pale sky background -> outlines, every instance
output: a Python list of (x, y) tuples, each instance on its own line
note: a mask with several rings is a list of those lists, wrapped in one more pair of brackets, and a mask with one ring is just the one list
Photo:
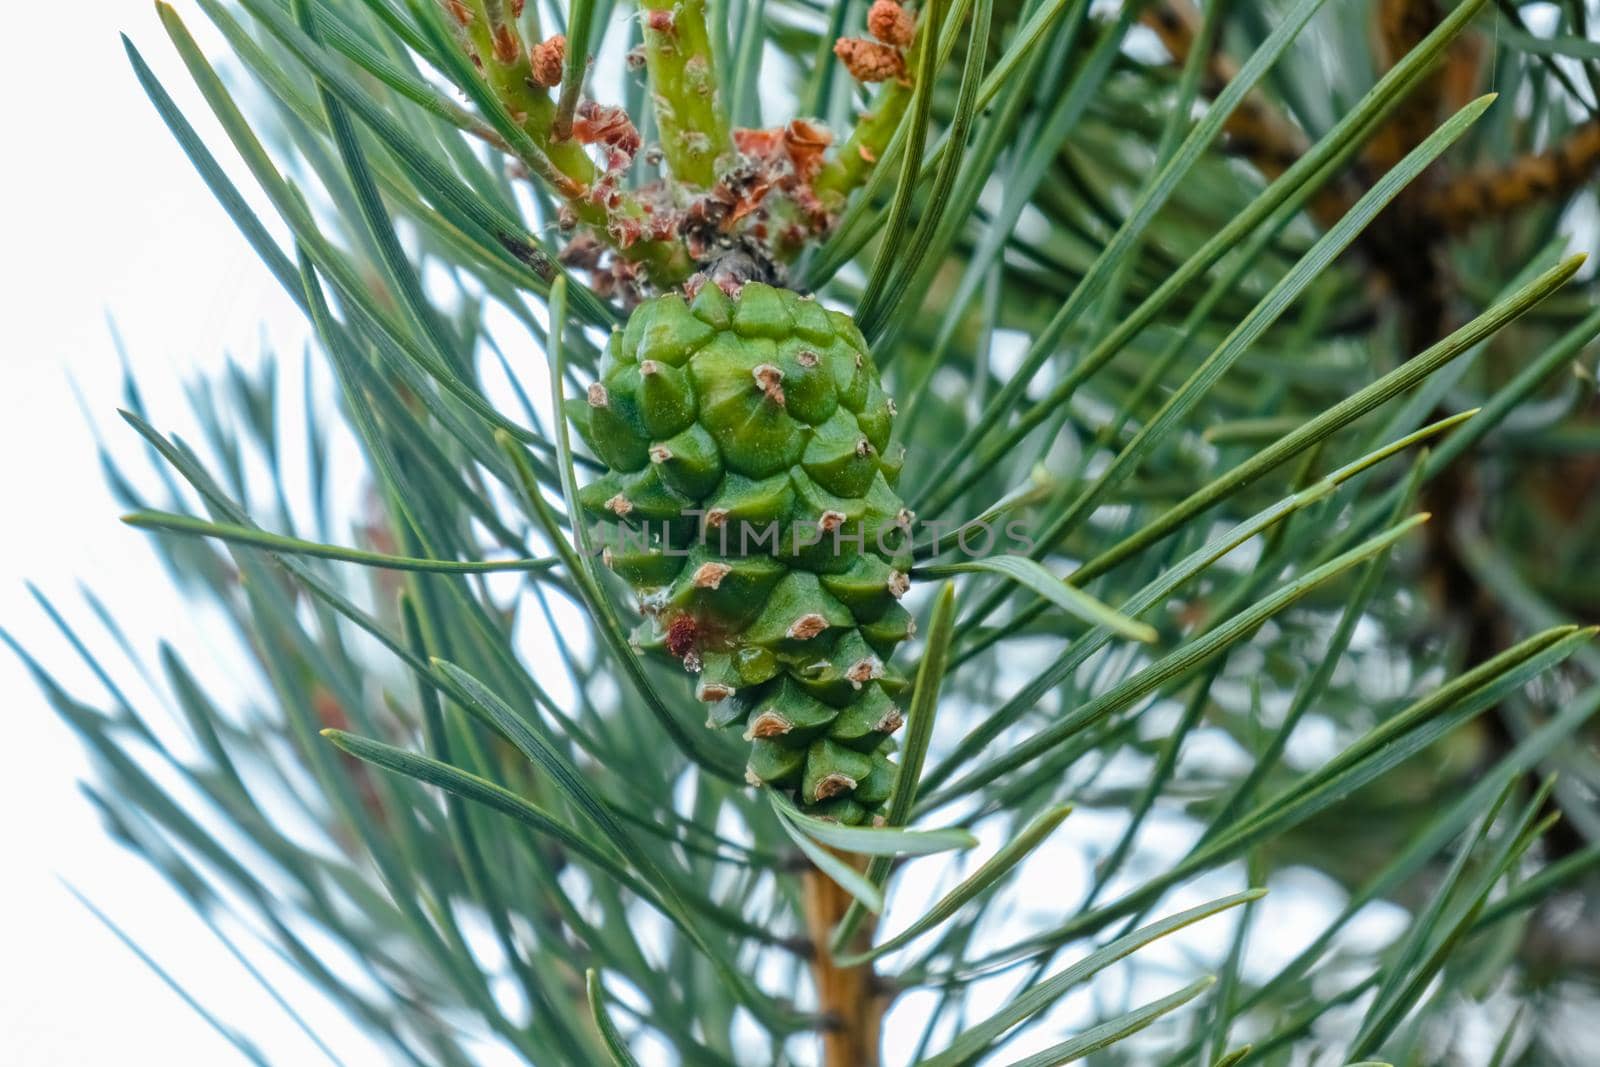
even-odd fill
[[(211, 198), (135, 82), (116, 31), (127, 31), (200, 127), (219, 141), (148, 3), (81, 0), (70, 5), (31, 3), (12, 6), (0, 72), (7, 104), (4, 251), (0, 257), (5, 385), (0, 388), (0, 559), (0, 623), (96, 700), (100, 696), (23, 586), (29, 578), (78, 619), (85, 617), (76, 582), (90, 584), (145, 640), (168, 633), (203, 655), (206, 647), (139, 534), (122, 526), (100, 476), (91, 435), (71, 388), (70, 374), (113, 448), (132, 449), (134, 435), (116, 419), (119, 368), (105, 318), (115, 317), (152, 408), (171, 426), (184, 427), (181, 384), (195, 370), (219, 368), (229, 351), (249, 362), (264, 327), (285, 351), (298, 351), (304, 333), (298, 315)], [(6, 727), (0, 791), (0, 1062), (16, 1066), (234, 1064), (239, 1056), (63, 889), (63, 879), (75, 885), (183, 979), (203, 990), (213, 1011), (245, 1018), (273, 1062), (311, 1062), (307, 1043), (154, 874), (108, 841), (75, 783), (88, 767), (74, 739), (49, 711), (15, 657), (0, 650), (0, 694)], [(333, 1034), (344, 1025), (326, 1012)]]
[[(139, 534), (117, 523), (118, 508), (103, 485), (91, 434), (72, 382), (113, 450), (135, 451), (136, 436), (115, 417), (121, 373), (106, 318), (115, 318), (159, 429), (190, 430), (182, 386), (198, 373), (219, 371), (228, 355), (251, 364), (265, 334), (279, 352), (297, 354), (307, 334), (298, 313), (235, 231), (158, 119), (131, 74), (116, 31), (126, 31), (235, 176), (240, 169), (191, 86), (149, 4), (82, 0), (69, 5), (32, 2), (13, 6), (0, 79), (10, 104), (6, 132), (14, 154), (0, 174), (8, 205), (1, 260), (6, 384), (0, 391), (0, 498), (7, 503), (0, 541), (0, 623), (92, 703), (103, 696), (27, 592), (31, 580), (77, 621), (88, 620), (77, 583), (91, 586), (149, 654), (162, 636), (186, 651), (192, 666), (227, 678), (226, 659), (192, 618)], [(172, 1067), (237, 1063), (240, 1057), (77, 901), (62, 883), (81, 890), (221, 1017), (241, 1025), (272, 1063), (316, 1063), (313, 1048), (158, 877), (110, 842), (76, 786), (88, 763), (13, 656), (0, 649), (0, 694), (8, 728), (0, 758), (0, 848), (0, 1063), (22, 1067), (101, 1064)], [(1341, 903), (1320, 882), (1295, 886), (1292, 876), (1273, 896), (1271, 958), (1288, 954)], [(313, 996), (293, 996), (315, 1027), (356, 1066), (375, 1062), (347, 1023)], [(281, 967), (271, 973), (292, 996), (303, 988)], [(203, 17), (186, 20), (212, 53)], [(1391, 937), (1397, 916), (1378, 924)]]

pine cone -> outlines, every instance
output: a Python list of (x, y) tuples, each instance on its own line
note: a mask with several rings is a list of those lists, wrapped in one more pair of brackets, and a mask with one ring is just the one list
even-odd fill
[(710, 283), (689, 303), (675, 293), (642, 304), (607, 349), (600, 379), (585, 398), (568, 402), (567, 413), (609, 471), (579, 494), (588, 517), (602, 521), (605, 562), (638, 593), (646, 619), (637, 636), (640, 646), (663, 650), (697, 673), (697, 694), (710, 705), (711, 725), (742, 728), (751, 745), (747, 774), (751, 782), (790, 789), (812, 813), (854, 824), (871, 817), (886, 800), (893, 777), (889, 739), (902, 723), (896, 699), (906, 685), (884, 667), (894, 648), (914, 631), (912, 617), (898, 602), (908, 588), (910, 516), (894, 490), (904, 450), (889, 443), (894, 411), (859, 331), (849, 317), (788, 291), (748, 282), (735, 302)]

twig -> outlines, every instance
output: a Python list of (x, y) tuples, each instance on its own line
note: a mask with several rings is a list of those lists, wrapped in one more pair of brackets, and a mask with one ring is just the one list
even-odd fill
[[(889, 1001), (870, 962), (856, 967), (837, 966), (828, 947), (833, 929), (849, 908), (852, 897), (827, 876), (813, 867), (804, 874), (804, 908), (808, 931), (816, 951), (811, 962), (822, 1026), (823, 1067), (878, 1067), (881, 1023)], [(869, 921), (861, 924), (845, 952), (862, 952), (870, 947), (875, 925)], [(840, 855), (848, 861), (858, 861), (857, 857)]]
[(1482, 221), (1505, 216), (1540, 200), (1552, 200), (1571, 193), (1600, 171), (1600, 120), (1592, 119), (1571, 131), (1560, 143), (1543, 152), (1527, 154), (1508, 163), (1463, 174), (1447, 184), (1432, 196), (1426, 207), (1447, 230), (1460, 231)]
[(718, 82), (702, 0), (674, 3), (669, 0), (644, 0), (643, 7), (645, 55), (664, 157), (675, 179), (687, 185), (710, 188), (716, 178), (715, 160), (731, 148), (730, 133), (724, 115), (724, 101), (717, 99)]
[[(1390, 118), (1371, 140), (1362, 156), (1374, 177), (1383, 174), (1426, 138), (1439, 123), (1447, 65), (1442, 63), (1416, 85), (1398, 105)], [(1381, 0), (1376, 13), (1377, 59), (1386, 71), (1423, 41), (1438, 25), (1443, 16), (1437, 0)]]

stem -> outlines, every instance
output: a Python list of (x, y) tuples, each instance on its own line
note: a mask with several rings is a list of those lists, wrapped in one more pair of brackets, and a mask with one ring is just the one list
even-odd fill
[[(809, 937), (815, 949), (811, 964), (822, 1020), (823, 1067), (878, 1067), (881, 1023), (890, 999), (879, 985), (872, 962), (854, 967), (837, 966), (829, 947), (833, 929), (848, 910), (853, 899), (831, 879), (812, 866), (803, 875), (804, 908)], [(862, 922), (843, 953), (859, 953), (870, 949), (875, 923)], [(863, 857), (839, 853), (842, 859), (863, 868)]]
[[(815, 191), (826, 202), (839, 206), (856, 189), (863, 184), (888, 147), (913, 99), (914, 85), (909, 76), (906, 80), (887, 82), (876, 94), (872, 102), (872, 110), (863, 114), (848, 138), (840, 147), (836, 156), (825, 165), (814, 182)], [(925, 4), (918, 19), (915, 38), (905, 54), (907, 71), (918, 71), (922, 50), (927, 42), (935, 42), (940, 52), (935, 64), (942, 65), (950, 53), (949, 40), (939, 44), (939, 32), (949, 8), (935, 12), (931, 19)], [(958, 5), (957, 9), (964, 13), (965, 8)]]
[(673, 177), (683, 184), (705, 188), (716, 182), (716, 158), (731, 151), (731, 139), (718, 96), (718, 83), (711, 44), (705, 21), (703, 0), (643, 0), (646, 59), (663, 153)]
[(834, 159), (826, 164), (814, 183), (817, 193), (827, 201), (842, 202), (851, 192), (862, 184), (885, 150), (911, 102), (913, 91), (910, 85), (890, 83), (876, 96), (872, 113), (863, 116)]
[[(685, 249), (678, 242), (657, 240), (618, 241), (615, 218), (641, 219), (645, 213), (635, 196), (620, 190), (610, 205), (590, 194), (603, 174), (580, 141), (555, 135), (558, 105), (547, 90), (533, 80), (529, 52), (507, 0), (472, 0), (465, 24), (456, 18), (460, 38), (479, 65), (485, 82), (509, 114), (556, 169), (555, 175), (545, 175), (547, 185), (567, 202), (578, 219), (588, 226), (626, 261), (647, 263), (652, 281), (665, 286), (679, 283), (694, 270)], [(583, 48), (586, 42), (580, 38), (572, 47)]]
[[(576, 187), (586, 190), (598, 178), (598, 169), (580, 144), (569, 140), (557, 140), (551, 135), (557, 105), (547, 90), (533, 83), (528, 50), (516, 22), (501, 0), (477, 0), (472, 18), (464, 28), (481, 65), (486, 80), (525, 131), (558, 168)], [(605, 209), (580, 197), (572, 198), (574, 208), (585, 222), (604, 226)]]

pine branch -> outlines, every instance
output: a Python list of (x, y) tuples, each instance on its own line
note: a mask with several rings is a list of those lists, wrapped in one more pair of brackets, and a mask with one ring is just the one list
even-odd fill
[[(1304, 27), (1350, 13), (1307, 0), (1268, 10), (1056, 0), (854, 4), (464, 0), (201, 0), (237, 63), (214, 63), (169, 7), (162, 22), (276, 218), (263, 218), (135, 51), (138, 81), (270, 272), (308, 316), (320, 355), (195, 384), (188, 441), (123, 382), (133, 443), (108, 436), (101, 459), (128, 520), (237, 647), (226, 700), (169, 646), (145, 670), (143, 621), (87, 598), (91, 625), (40, 593), (39, 611), (99, 687), (73, 693), (2, 632), (96, 767), (90, 798), (112, 831), (222, 930), (252, 929), (370, 1038), (369, 1058), (464, 1067), (493, 1056), (552, 1067), (662, 1060), (709, 1067), (971, 1063), (1030, 1042), (1029, 1065), (1091, 1055), (1108, 1067), (1307, 1059), (1331, 1043), (1402, 1063), (1424, 1034), (1446, 1059), (1484, 1060), (1460, 1021), (1481, 974), (1555, 1044), (1594, 937), (1585, 923), (1554, 953), (1539, 902), (1586, 886), (1600, 853), (1548, 826), (1557, 804), (1592, 833), (1595, 647), (1562, 613), (1594, 614), (1591, 479), (1594, 288), (1548, 226), (1507, 226), (1492, 245), (1452, 240), (1468, 191), (1480, 218), (1567, 199), (1600, 154), (1592, 126), (1495, 176), (1488, 154), (1552, 127), (1564, 66), (1600, 59), (1570, 4), (1551, 38), (1509, 34), (1497, 68), (1518, 108), (1480, 98), (1480, 42), (1462, 36), (1486, 1), (1382, 0), (1377, 34), (1321, 32), (1322, 63), (1295, 63)], [(1303, 864), (1349, 893), (1295, 961), (1261, 981), (1259, 889), (1180, 911), (1172, 896), (1240, 877), (1252, 884)], [(848, 536), (747, 552), (672, 540), (748, 517)], [(1173, 941), (1159, 997), (1125, 958), (1223, 911), (1221, 973)], [(1374, 950), (1341, 935), (1378, 901), (1412, 914), (1396, 945)], [(1185, 67), (1177, 79), (1141, 67), (1125, 37), (1141, 16)], [(1326, 101), (1325, 66), (1382, 73), (1353, 103)], [(792, 120), (750, 130), (794, 75), (805, 83)], [(1412, 549), (1416, 499), (1439, 511), (1425, 553)], [(1192, 835), (1181, 856), (1148, 839), (1159, 822)], [(1339, 113), (1313, 145), (1291, 116)], [(1259, 42), (1242, 65), (1208, 44), (1227, 39)], [(1109, 856), (1078, 894), (1061, 872)], [(1309, 730), (1337, 755), (1304, 763)], [(1054, 834), (1073, 802), (1098, 815)], [(1244, 182), (1216, 141), (1267, 179)], [(561, 269), (543, 231), (566, 225)], [(1068, 1025), (1068, 995), (1096, 1014)], [(1365, 1020), (1337, 1010), (1371, 993)], [(617, 105), (584, 94), (622, 82)]]
[(1542, 204), (1557, 202), (1584, 187), (1600, 170), (1600, 119), (1591, 119), (1565, 134), (1557, 144), (1540, 152), (1526, 154), (1506, 163), (1486, 165), (1450, 180), (1429, 197), (1425, 209), (1447, 229), (1455, 233)]

